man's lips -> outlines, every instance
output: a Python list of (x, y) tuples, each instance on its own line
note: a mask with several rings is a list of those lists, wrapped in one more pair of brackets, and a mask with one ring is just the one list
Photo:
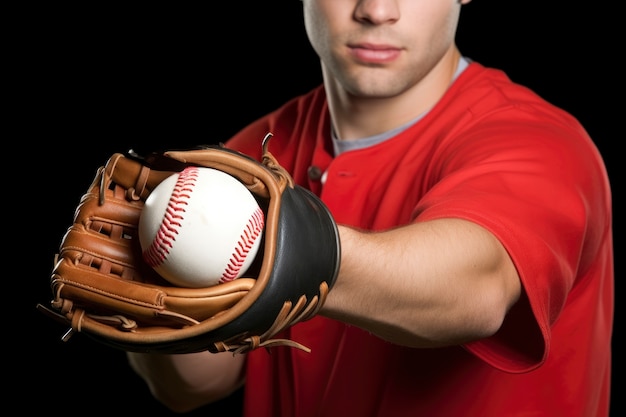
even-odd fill
[(350, 45), (351, 55), (356, 59), (364, 63), (371, 63), (375, 64), (388, 63), (396, 59), (401, 54), (401, 49), (391, 46), (385, 45), (359, 44), (357, 45)]

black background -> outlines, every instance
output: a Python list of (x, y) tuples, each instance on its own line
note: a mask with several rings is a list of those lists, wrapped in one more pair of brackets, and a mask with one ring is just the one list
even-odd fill
[[(51, 297), (48, 284), (53, 258), (79, 199), (92, 180), (96, 170), (114, 151), (180, 148), (223, 141), (247, 123), (320, 83), (319, 64), (307, 41), (302, 23), (300, 2), (294, 0), (269, 2), (232, 2), (230, 6), (207, 4), (206, 9), (165, 4), (158, 7), (106, 7), (108, 3), (63, 9), (59, 5), (17, 10), (5, 17), (12, 22), (4, 65), (12, 75), (4, 80), (7, 94), (5, 158), (8, 169), (21, 171), (17, 179), (5, 179), (5, 221), (13, 231), (4, 242), (16, 256), (6, 257), (5, 280), (19, 284), (4, 297), (11, 311), (4, 315), (10, 326), (4, 336), (5, 368), (9, 370), (7, 407), (21, 412), (56, 411), (70, 417), (93, 412), (170, 414), (152, 399), (144, 385), (127, 367), (123, 353), (100, 346), (79, 334), (66, 343), (59, 341), (64, 329), (35, 310), (36, 303), (47, 303)], [(622, 281), (623, 220), (616, 216), (623, 210), (618, 179), (617, 147), (623, 134), (616, 111), (623, 93), (614, 27), (610, 20), (612, 12), (573, 4), (546, 6), (546, 1), (506, 2), (494, 0), (475, 0), (463, 9), (457, 42), (464, 54), (486, 65), (504, 69), (512, 79), (530, 87), (550, 101), (573, 113), (587, 128), (604, 157), (613, 187), (617, 301), (614, 340), (613, 416), (625, 406), (617, 391), (623, 366), (618, 330), (623, 324), (619, 296), (625, 293)], [(234, 397), (191, 414), (196, 415), (239, 415), (241, 395), (239, 391)]]

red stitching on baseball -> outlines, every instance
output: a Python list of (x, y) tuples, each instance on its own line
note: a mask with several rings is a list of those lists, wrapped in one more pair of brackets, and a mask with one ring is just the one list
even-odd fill
[(185, 209), (191, 196), (192, 191), (199, 175), (199, 171), (197, 167), (188, 167), (179, 173), (164, 214), (164, 217), (154, 239), (150, 245), (143, 253), (143, 258), (150, 266), (155, 267), (163, 263), (169, 254), (169, 250), (173, 247), (173, 243), (176, 239), (181, 222), (184, 218)]
[(262, 232), (264, 225), (264, 216), (262, 210), (258, 207), (257, 207), (241, 234), (237, 247), (235, 247), (230, 259), (219, 281), (221, 283), (231, 281), (236, 278), (256, 240)]

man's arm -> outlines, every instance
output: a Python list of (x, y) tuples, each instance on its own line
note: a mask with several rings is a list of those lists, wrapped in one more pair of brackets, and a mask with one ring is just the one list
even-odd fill
[(521, 283), (513, 263), (501, 243), (489, 232), (476, 224), (458, 219), (441, 219), (432, 221), (417, 223), (383, 232), (363, 232), (340, 226), (342, 260), (339, 276), (320, 314), (355, 325), (391, 342), (412, 347), (433, 347), (457, 344), (493, 335), (500, 327), (506, 314), (521, 295)]

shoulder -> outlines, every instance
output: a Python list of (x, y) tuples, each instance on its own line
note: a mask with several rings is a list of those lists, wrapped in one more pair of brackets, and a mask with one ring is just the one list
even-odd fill
[(321, 84), (311, 90), (289, 100), (275, 110), (260, 117), (243, 128), (227, 141), (226, 146), (254, 156), (261, 156), (261, 143), (264, 137), (269, 133), (273, 134), (271, 148), (287, 149), (292, 141), (299, 141), (310, 132), (317, 131), (317, 127), (327, 119), (327, 108), (325, 92)]
[[(584, 200), (605, 201), (605, 197), (610, 193), (603, 159), (593, 140), (579, 121), (572, 115), (544, 99), (529, 88), (511, 81), (504, 72), (473, 63), (460, 76), (442, 99), (429, 114), (425, 129), (432, 130), (431, 168), (437, 178), (462, 173), (469, 176), (494, 171), (484, 178), (488, 181), (496, 177), (519, 190), (545, 190), (547, 196), (557, 189), (571, 193), (569, 201), (580, 199), (580, 192), (585, 195)], [(539, 178), (544, 187), (539, 186)]]
[(550, 124), (562, 124), (578, 128), (582, 127), (577, 119), (565, 110), (554, 105), (526, 86), (512, 81), (504, 71), (496, 68), (487, 67), (477, 62), (472, 62), (451, 87), (440, 103), (449, 110), (453, 108), (460, 112), (472, 115), (475, 119), (501, 116), (510, 119), (520, 118), (546, 122)]
[(595, 146), (587, 131), (573, 115), (549, 102), (528, 87), (514, 82), (501, 70), (486, 67), (473, 61), (459, 77), (429, 115), (433, 123), (440, 125), (445, 123), (446, 137), (457, 144), (477, 141), (485, 144), (489, 143), (499, 148), (506, 144), (508, 148), (535, 146), (545, 147), (546, 144), (565, 154), (572, 152), (586, 153)]

